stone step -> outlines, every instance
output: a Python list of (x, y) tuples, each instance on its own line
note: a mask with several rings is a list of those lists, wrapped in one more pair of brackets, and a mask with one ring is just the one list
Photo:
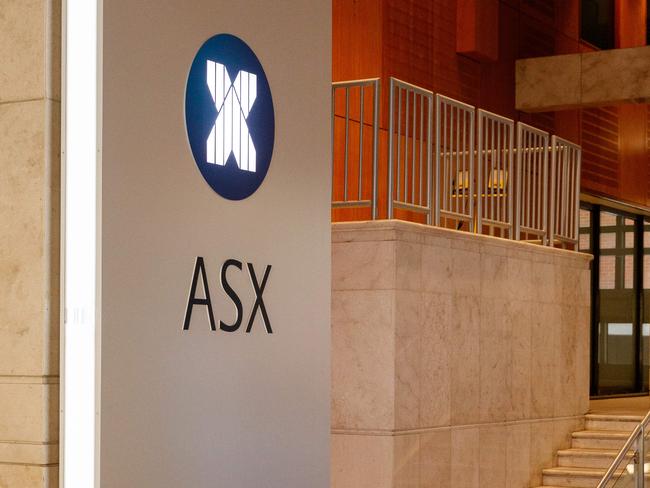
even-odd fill
[(642, 416), (629, 415), (617, 415), (595, 414), (588, 414), (585, 418), (585, 430), (609, 430), (630, 432), (641, 422), (643, 418)]
[(586, 430), (572, 433), (572, 440), (571, 447), (578, 449), (586, 448), (589, 449), (613, 449), (617, 450), (622, 448), (626, 441), (629, 437), (630, 433), (625, 431), (603, 430)]
[[(557, 453), (557, 463), (559, 467), (574, 467), (607, 469), (615, 459), (619, 451), (616, 449), (595, 449), (573, 448), (571, 449), (559, 450)], [(627, 460), (631, 460), (633, 454), (631, 451), (627, 456)]]
[(563, 467), (546, 468), (542, 472), (544, 486), (568, 487), (595, 488), (606, 473), (607, 469), (591, 468)]

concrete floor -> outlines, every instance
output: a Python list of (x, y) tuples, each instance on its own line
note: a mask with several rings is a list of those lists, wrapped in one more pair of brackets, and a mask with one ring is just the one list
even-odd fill
[(601, 414), (635, 415), (645, 416), (650, 410), (650, 396), (640, 396), (636, 397), (628, 397), (590, 400), (590, 413)]

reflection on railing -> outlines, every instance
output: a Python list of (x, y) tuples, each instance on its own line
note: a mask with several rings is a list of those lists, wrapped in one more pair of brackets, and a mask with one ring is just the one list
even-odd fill
[[(381, 129), (379, 115), (379, 79), (334, 83), (332, 90), (332, 145), (333, 167), (332, 208), (370, 207), (372, 220), (382, 215), (394, 219), (396, 210), (406, 212), (407, 218), (424, 219), (427, 224), (468, 230), (503, 237), (528, 240), (554, 246), (575, 247), (577, 243), (580, 184), (581, 151), (579, 146), (526, 124), (486, 111), (394, 78), (389, 80), (388, 114)], [(386, 171), (379, 196), (377, 176), (379, 171)], [(386, 134), (385, 145), (379, 146), (380, 134)], [(378, 202), (386, 198), (386, 206), (378, 209)]]
[[(380, 87), (380, 82), (378, 78), (334, 83), (332, 87), (332, 178), (335, 182), (339, 172), (342, 180), (342, 195), (337, 192), (338, 188), (333, 184), (332, 191), (332, 208), (359, 207), (371, 207), (371, 219), (377, 219), (377, 173)], [(337, 96), (338, 92), (343, 92), (345, 102), (343, 136), (336, 137), (339, 133), (337, 123)], [(343, 140), (343, 158), (337, 158), (335, 141), (339, 143), (339, 138)], [(364, 184), (364, 167), (371, 170), (370, 184)], [(370, 133), (364, 144), (364, 137), (368, 124), (370, 124)], [(343, 164), (341, 169), (333, 163), (342, 159)], [(370, 156), (366, 157), (366, 150), (369, 143), (371, 148)], [(365, 115), (370, 109), (370, 115)], [(370, 98), (369, 103), (365, 99)], [(351, 109), (351, 99), (353, 104)]]

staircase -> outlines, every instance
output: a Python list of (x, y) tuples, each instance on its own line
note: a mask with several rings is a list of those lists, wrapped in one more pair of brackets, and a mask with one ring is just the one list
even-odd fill
[[(556, 460), (557, 466), (543, 470), (543, 482), (544, 488), (564, 487), (574, 487), (595, 488), (602, 478), (636, 425), (643, 420), (643, 416), (611, 415), (602, 415), (590, 414), (586, 416), (585, 430), (573, 433), (571, 447), (557, 452)], [(633, 455), (629, 453), (630, 460)]]

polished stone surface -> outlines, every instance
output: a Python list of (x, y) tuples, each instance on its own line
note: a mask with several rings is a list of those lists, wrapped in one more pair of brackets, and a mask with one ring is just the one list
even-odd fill
[(0, 0), (0, 141), (0, 220), (3, 224), (0, 244), (0, 487), (41, 488), (58, 486), (59, 382), (59, 254), (60, 121), (61, 0)]
[(566, 55), (521, 59), (516, 61), (516, 109), (525, 111), (534, 112), (629, 103), (648, 103), (650, 99), (650, 80), (647, 75), (650, 68), (650, 46), (632, 48), (607, 50)]
[(568, 446), (570, 432), (578, 430), (588, 407), (588, 376), (589, 338), (587, 276), (590, 256), (572, 252), (397, 221), (333, 224), (332, 371), (332, 487), (369, 486), (431, 487), (438, 486), (525, 487), (541, 478), (541, 469), (552, 465), (555, 449)]

